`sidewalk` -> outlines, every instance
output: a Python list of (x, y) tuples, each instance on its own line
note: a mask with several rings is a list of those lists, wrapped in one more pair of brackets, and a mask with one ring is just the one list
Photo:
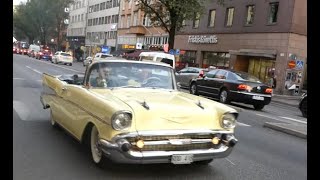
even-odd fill
[(300, 95), (296, 96), (281, 95), (273, 94), (271, 101), (272, 102), (280, 103), (283, 104), (291, 106), (298, 107), (300, 100), (301, 96)]
[(264, 127), (279, 131), (284, 133), (288, 134), (302, 138), (307, 139), (307, 124), (297, 123), (281, 123), (265, 122), (264, 125)]

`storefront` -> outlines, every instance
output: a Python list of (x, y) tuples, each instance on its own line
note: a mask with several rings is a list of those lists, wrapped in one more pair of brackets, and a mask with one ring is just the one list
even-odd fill
[[(246, 72), (257, 77), (263, 82), (271, 86), (273, 84), (271, 79), (276, 79), (276, 83), (275, 92), (281, 94), (296, 94), (301, 91), (303, 84), (306, 84), (306, 36), (302, 36), (288, 33), (244, 33), (240, 34), (208, 34), (194, 35), (180, 34), (176, 35), (174, 48), (180, 50), (180, 52), (186, 52), (178, 57), (181, 62), (191, 59), (195, 61), (194, 65), (199, 67), (206, 68), (210, 66), (214, 66), (221, 69), (231, 69)], [(290, 68), (287, 63), (294, 57), (295, 66)], [(296, 90), (288, 89), (293, 86)]]

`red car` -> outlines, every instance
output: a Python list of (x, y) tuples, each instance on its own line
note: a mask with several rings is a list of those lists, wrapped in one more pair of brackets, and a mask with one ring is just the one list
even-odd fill
[(35, 56), (35, 58), (40, 60), (43, 59), (48, 60), (52, 60), (52, 56), (53, 56), (52, 52), (48, 49), (41, 49), (41, 51), (37, 52)]

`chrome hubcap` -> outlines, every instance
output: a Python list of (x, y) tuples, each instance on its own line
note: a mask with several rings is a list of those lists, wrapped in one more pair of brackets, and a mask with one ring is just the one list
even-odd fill
[(220, 97), (220, 102), (223, 102), (223, 104), (226, 100), (227, 96), (227, 92), (226, 91), (222, 91), (224, 92), (221, 92)]
[(100, 149), (99, 150), (98, 140), (98, 136), (99, 138), (98, 132), (96, 128), (97, 127), (93, 127), (92, 129), (91, 136), (91, 147), (92, 155), (94, 162), (99, 163), (101, 159), (102, 153)]
[(193, 94), (195, 94), (196, 90), (196, 86), (194, 85), (192, 85), (191, 89)]

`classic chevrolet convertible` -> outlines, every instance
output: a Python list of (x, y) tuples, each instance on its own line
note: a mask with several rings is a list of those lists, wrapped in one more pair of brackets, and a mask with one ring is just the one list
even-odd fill
[(149, 163), (198, 164), (208, 164), (214, 159), (228, 156), (237, 142), (234, 136), (234, 130), (238, 114), (236, 110), (225, 105), (201, 97), (178, 91), (172, 67), (164, 63), (122, 60), (105, 60), (89, 64), (84, 75), (72, 75), (54, 76), (47, 74), (43, 74), (43, 91), (40, 98), (44, 109), (50, 108), (51, 126), (60, 126), (81, 142), (88, 145), (91, 151), (93, 162), (98, 165), (111, 161), (121, 163), (145, 164)]

